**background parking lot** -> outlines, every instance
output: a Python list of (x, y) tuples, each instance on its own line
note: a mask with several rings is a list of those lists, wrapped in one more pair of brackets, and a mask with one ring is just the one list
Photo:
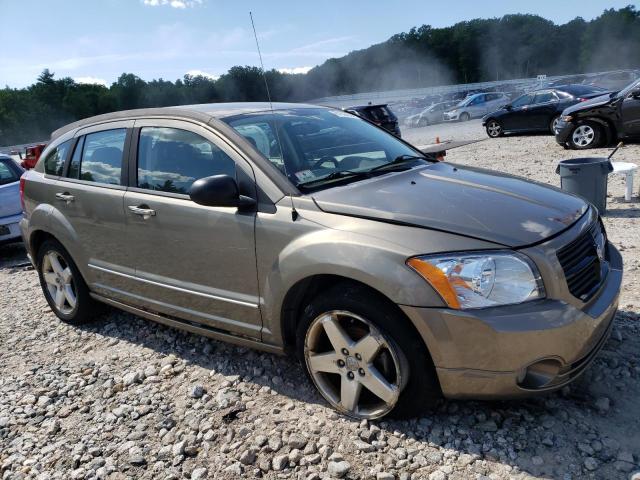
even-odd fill
[[(444, 401), (435, 409), (412, 421), (357, 422), (339, 415), (322, 402), (295, 361), (242, 348), (173, 330), (119, 311), (107, 310), (103, 317), (87, 327), (71, 327), (59, 322), (44, 301), (35, 271), (25, 265), (25, 252), (18, 244), (0, 247), (0, 476), (4, 478), (229, 478), (250, 477), (314, 479), (328, 477), (391, 479), (546, 478), (627, 478), (640, 467), (640, 205), (637, 180), (632, 203), (625, 203), (623, 177), (609, 178), (609, 210), (604, 220), (610, 240), (620, 249), (624, 260), (625, 276), (613, 333), (603, 350), (581, 380), (557, 393), (528, 400), (496, 402)], [(555, 170), (558, 160), (586, 155), (558, 147), (549, 134), (490, 139), (449, 151), (447, 161), (502, 171), (552, 185), (560, 185)], [(428, 144), (435, 140), (487, 138), (479, 121), (407, 130), (405, 137), (414, 144)], [(640, 164), (640, 145), (628, 145), (616, 154), (616, 160)], [(591, 150), (587, 156), (604, 156), (608, 149)]]

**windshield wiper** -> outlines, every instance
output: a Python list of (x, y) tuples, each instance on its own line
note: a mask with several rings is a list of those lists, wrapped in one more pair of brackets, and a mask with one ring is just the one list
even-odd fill
[(403, 154), (398, 156), (392, 161), (372, 168), (367, 171), (369, 173), (377, 171), (382, 171), (396, 167), (415, 160), (427, 160), (425, 156)]
[(297, 184), (298, 187), (309, 187), (317, 184), (321, 184), (327, 181), (349, 177), (362, 178), (368, 178), (372, 177), (374, 172), (390, 171), (406, 163), (416, 160), (428, 160), (422, 156), (405, 154), (397, 157), (392, 161), (372, 168), (368, 170), (357, 171), (353, 170), (340, 170), (332, 172), (326, 176), (318, 179), (311, 180)]
[(307, 181), (306, 182), (298, 183), (297, 187), (308, 187), (315, 184), (320, 184), (324, 182), (342, 178), (353, 177), (364, 177), (362, 178), (370, 177), (369, 172), (370, 171), (337, 170), (325, 176), (320, 178)]

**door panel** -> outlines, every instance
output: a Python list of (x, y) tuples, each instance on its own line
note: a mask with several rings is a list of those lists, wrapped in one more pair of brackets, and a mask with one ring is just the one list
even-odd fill
[(116, 292), (127, 289), (132, 283), (125, 275), (134, 273), (134, 267), (126, 249), (123, 201), (126, 188), (122, 175), (127, 170), (126, 163), (130, 132), (128, 128), (133, 126), (133, 121), (110, 122), (108, 130), (102, 125), (81, 130), (76, 135), (79, 139), (68, 163), (74, 163), (75, 170), (69, 179), (69, 164), (65, 168), (65, 175), (56, 182), (53, 203), (66, 222), (72, 244), (70, 254), (78, 265), (91, 289), (99, 293), (121, 298)]
[[(204, 324), (229, 332), (259, 338), (262, 325), (259, 305), (254, 236), (255, 212), (244, 213), (235, 208), (218, 208), (201, 206), (193, 202), (184, 193), (193, 179), (217, 173), (195, 173), (191, 167), (194, 158), (200, 158), (201, 153), (191, 150), (184, 140), (175, 140), (174, 130), (196, 134), (224, 153), (226, 159), (232, 159), (239, 176), (249, 177), (255, 191), (255, 181), (250, 167), (211, 132), (193, 124), (167, 120), (135, 121), (142, 133), (137, 150), (142, 153), (144, 168), (130, 179), (131, 186), (124, 199), (128, 248), (136, 260), (136, 284), (130, 301), (154, 311)], [(158, 184), (158, 179), (173, 178), (171, 188)], [(169, 191), (149, 190), (154, 185)]]

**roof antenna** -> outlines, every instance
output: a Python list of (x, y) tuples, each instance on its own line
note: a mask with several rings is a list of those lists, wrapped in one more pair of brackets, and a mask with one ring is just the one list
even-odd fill
[(272, 103), (269, 89), (266, 75), (260, 49), (257, 35), (253, 18), (251, 10), (249, 13), (256, 44), (261, 66), (262, 75), (264, 80), (266, 91), (271, 110), (273, 111), (273, 107)]
[[(261, 66), (261, 71), (265, 85), (267, 96), (272, 114), (273, 116), (274, 111), (267, 79), (258, 39), (254, 22), (251, 10), (249, 13), (257, 49)], [(282, 148), (282, 144), (280, 141), (277, 122), (274, 115), (274, 127), (280, 153), (284, 162), (284, 154)], [(291, 207), (292, 209), (291, 213), (293, 222), (294, 220), (295, 222), (299, 215), (293, 203), (293, 197), (290, 193)], [(286, 172), (286, 164), (285, 166), (285, 174)]]

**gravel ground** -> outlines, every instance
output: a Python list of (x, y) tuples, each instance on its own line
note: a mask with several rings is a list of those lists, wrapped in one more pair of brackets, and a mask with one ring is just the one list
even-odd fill
[[(50, 311), (40, 291), (36, 273), (25, 265), (24, 251), (19, 245), (0, 247), (0, 471), (1, 479), (96, 478), (215, 478), (264, 477), (268, 478), (477, 479), (586, 478), (627, 479), (640, 468), (640, 274), (639, 202), (623, 203), (623, 180), (613, 177), (610, 182), (609, 212), (604, 220), (611, 240), (622, 250), (626, 270), (620, 308), (611, 338), (588, 372), (577, 382), (557, 393), (524, 401), (495, 402), (445, 401), (421, 418), (408, 421), (356, 422), (334, 413), (314, 392), (299, 365), (288, 359), (233, 346), (177, 331), (112, 309), (91, 325), (77, 329), (60, 323)], [(500, 170), (556, 185), (560, 182), (554, 171), (558, 160), (580, 154), (560, 149), (550, 136), (519, 136), (485, 141), (450, 151), (448, 161)], [(485, 138), (479, 122), (407, 130), (404, 135), (416, 143), (430, 143), (435, 138)], [(616, 159), (640, 163), (640, 146), (632, 145), (619, 152)], [(605, 154), (603, 150), (589, 152), (589, 156)]]

